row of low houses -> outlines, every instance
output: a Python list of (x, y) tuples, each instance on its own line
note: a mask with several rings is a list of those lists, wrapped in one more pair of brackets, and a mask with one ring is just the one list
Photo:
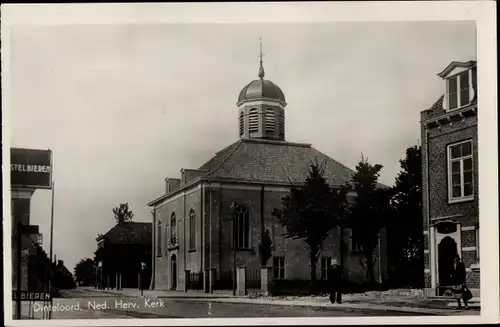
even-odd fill
[[(285, 239), (283, 228), (272, 215), (273, 209), (280, 207), (282, 197), (288, 193), (292, 185), (300, 185), (305, 179), (313, 163), (322, 163), (327, 179), (331, 186), (339, 187), (352, 178), (353, 171), (307, 144), (285, 141), (285, 108), (287, 104), (282, 90), (272, 82), (264, 79), (264, 71), (261, 65), (258, 78), (242, 88), (237, 101), (237, 127), (240, 139), (224, 148), (197, 169), (182, 169), (180, 178), (166, 178), (165, 193), (148, 204), (154, 211), (152, 224), (130, 223), (126, 227), (117, 225), (106, 235), (98, 239), (99, 249), (107, 243), (120, 243), (121, 235), (131, 235), (135, 229), (150, 233), (150, 238), (135, 238), (136, 246), (143, 248), (150, 271), (149, 287), (159, 290), (187, 289), (193, 275), (201, 276), (201, 288), (219, 284), (231, 289), (231, 282), (224, 284), (224, 276), (230, 276), (235, 267), (245, 267), (250, 270), (260, 270), (258, 245), (263, 234), (268, 231), (273, 242), (272, 263), (273, 279), (310, 279), (308, 248), (304, 241)], [(479, 295), (479, 240), (477, 138), (477, 92), (476, 61), (453, 62), (438, 75), (443, 81), (443, 95), (430, 109), (421, 111), (423, 191), (424, 251), (425, 265), (424, 269), (426, 294), (433, 296), (443, 295), (441, 286), (449, 284), (454, 257), (460, 256), (466, 266), (468, 285), (475, 294)], [(363, 282), (366, 276), (358, 240), (347, 230), (344, 241), (348, 248), (343, 258), (345, 274), (350, 281)], [(317, 279), (326, 278), (327, 268), (333, 259), (340, 261), (340, 234), (335, 232), (326, 241), (318, 262)], [(375, 280), (383, 284), (387, 279), (388, 264), (387, 253), (387, 236), (382, 232), (375, 254)], [(132, 279), (136, 275), (139, 264), (138, 257), (132, 264)], [(357, 195), (353, 193), (348, 195), (351, 200)]]

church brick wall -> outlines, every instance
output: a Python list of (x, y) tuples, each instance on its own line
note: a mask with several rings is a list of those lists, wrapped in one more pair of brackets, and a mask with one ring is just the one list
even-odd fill
[[(250, 210), (250, 248), (237, 251), (236, 261), (237, 267), (245, 267), (249, 270), (260, 271), (261, 265), (258, 247), (261, 235), (261, 190), (254, 187), (252, 189), (214, 188), (201, 187), (203, 188), (180, 197), (164, 205), (157, 209), (157, 220), (161, 221), (162, 227), (162, 257), (156, 257), (155, 288), (159, 290), (169, 289), (172, 283), (170, 261), (172, 255), (176, 253), (177, 259), (178, 289), (183, 290), (185, 283), (185, 270), (200, 271), (210, 268), (226, 272), (233, 269), (232, 232), (232, 222), (227, 216), (231, 203), (236, 202), (246, 205)], [(272, 211), (277, 208), (281, 208), (281, 200), (289, 191), (274, 191), (265, 190), (264, 195), (264, 228), (269, 230), (274, 247), (273, 256), (285, 256), (285, 278), (308, 280), (310, 276), (310, 269), (309, 248), (303, 240), (296, 240), (286, 239), (284, 227), (272, 215)], [(349, 280), (353, 282), (360, 282), (366, 280), (366, 274), (362, 254), (348, 252), (345, 262)], [(321, 257), (330, 257), (340, 262), (340, 236), (338, 228), (333, 234), (325, 239), (323, 250), (317, 262), (317, 279), (321, 278)], [(179, 239), (179, 247), (174, 250), (165, 249), (165, 224), (167, 224), (167, 235), (170, 235), (170, 218), (173, 211), (177, 219), (177, 235)], [(189, 211), (192, 207), (196, 213), (196, 251), (189, 251)], [(379, 264), (377, 257), (374, 268), (375, 276), (378, 281), (378, 271), (380, 266), (385, 274), (385, 262), (384, 258)], [(349, 246), (348, 231), (345, 235), (346, 245)], [(273, 265), (273, 257), (267, 263), (268, 267)], [(202, 210), (202, 200), (204, 204), (204, 216)], [(202, 235), (202, 226), (205, 227)]]
[[(180, 197), (159, 207), (156, 212), (157, 222), (160, 221), (162, 226), (162, 255), (156, 257), (155, 274), (155, 288), (159, 290), (170, 289), (172, 284), (171, 267), (171, 259), (174, 254), (176, 256), (177, 272), (177, 289), (184, 290), (185, 280), (185, 270), (201, 271), (201, 194), (200, 190), (192, 191), (188, 190), (186, 195)], [(194, 252), (189, 252), (189, 209), (195, 209), (197, 226), (196, 231), (196, 248)], [(168, 248), (168, 241), (171, 227), (170, 223), (171, 215), (175, 211), (178, 243), (178, 247)], [(155, 254), (157, 252), (155, 243)]]

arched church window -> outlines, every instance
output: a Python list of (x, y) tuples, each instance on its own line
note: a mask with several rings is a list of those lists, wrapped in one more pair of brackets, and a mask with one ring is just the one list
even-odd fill
[(195, 212), (192, 208), (189, 213), (189, 232), (190, 236), (189, 243), (189, 248), (190, 250), (194, 250), (195, 249), (196, 231), (195, 229), (196, 225), (195, 226), (196, 216)]
[(245, 206), (239, 205), (236, 211), (236, 240), (236, 244), (238, 249), (246, 249), (250, 248), (250, 214), (249, 209)]
[(244, 134), (244, 116), (243, 112), (240, 112), (239, 121), (239, 134), (240, 136)]
[(165, 251), (165, 255), (168, 255), (169, 242), (169, 237), (168, 222), (165, 222), (164, 227), (164, 237), (165, 247), (164, 245)]
[(265, 127), (266, 131), (270, 132), (274, 132), (275, 130), (275, 114), (273, 110), (274, 109), (268, 108), (265, 113)]
[(252, 108), (249, 112), (249, 132), (258, 132), (259, 130), (259, 120), (258, 111), (256, 108)]
[(157, 232), (157, 256), (161, 256), (162, 254), (162, 226), (161, 221), (158, 221)]
[(172, 245), (176, 244), (177, 238), (176, 218), (176, 217), (175, 213), (172, 213), (171, 217), (170, 235), (170, 242)]

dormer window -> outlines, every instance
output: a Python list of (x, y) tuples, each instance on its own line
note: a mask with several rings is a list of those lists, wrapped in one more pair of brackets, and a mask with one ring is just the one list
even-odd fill
[(439, 74), (446, 82), (446, 94), (447, 110), (455, 110), (471, 104), (473, 100), (475, 100), (477, 92), (477, 70), (474, 62), (464, 63), (454, 62), (448, 66), (443, 73)]

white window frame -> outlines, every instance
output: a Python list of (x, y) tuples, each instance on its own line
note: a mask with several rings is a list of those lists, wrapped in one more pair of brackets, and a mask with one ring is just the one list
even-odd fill
[(348, 233), (349, 235), (349, 251), (355, 253), (359, 253), (363, 251), (361, 244), (360, 245), (358, 241), (357, 243), (357, 239), (354, 235), (354, 233), (352, 229), (350, 229)]
[[(473, 151), (474, 151), (472, 139), (467, 139), (469, 140), (462, 141), (448, 145), (447, 148), (447, 156), (448, 178), (448, 203), (455, 203), (473, 200), (475, 192), (474, 177), (474, 162)], [(464, 166), (463, 162), (467, 159), (471, 159), (472, 173), (472, 195), (466, 196), (462, 195), (464, 194)], [(460, 162), (460, 173), (461, 193), (461, 197), (453, 197), (452, 169), (452, 162)], [(471, 143), (471, 154), (466, 156), (461, 157), (452, 159), (451, 156), (451, 151), (452, 147), (458, 146), (465, 143)]]
[[(457, 110), (471, 104), (471, 97), (472, 99), (471, 92), (473, 95), (476, 91), (473, 86), (472, 79), (472, 68), (456, 74), (452, 76), (447, 78), (446, 83), (446, 100), (447, 106), (448, 111), (452, 111)], [(460, 94), (461, 92), (460, 75), (467, 74), (468, 76), (468, 81), (469, 97), (466, 103), (461, 103), (461, 98)], [(449, 84), (452, 79), (457, 79), (457, 89), (456, 93), (457, 101), (457, 108), (452, 108), (449, 100), (450, 98)]]
[(325, 257), (321, 257), (321, 266), (320, 264), (321, 279), (328, 279), (328, 272), (329, 268), (331, 265), (332, 257), (326, 256)]
[[(284, 256), (277, 256), (273, 257), (273, 275), (274, 279), (285, 279), (286, 275), (286, 260)], [(276, 271), (278, 271), (278, 277), (276, 277)], [(275, 264), (277, 260), (278, 264), (277, 267)]]

